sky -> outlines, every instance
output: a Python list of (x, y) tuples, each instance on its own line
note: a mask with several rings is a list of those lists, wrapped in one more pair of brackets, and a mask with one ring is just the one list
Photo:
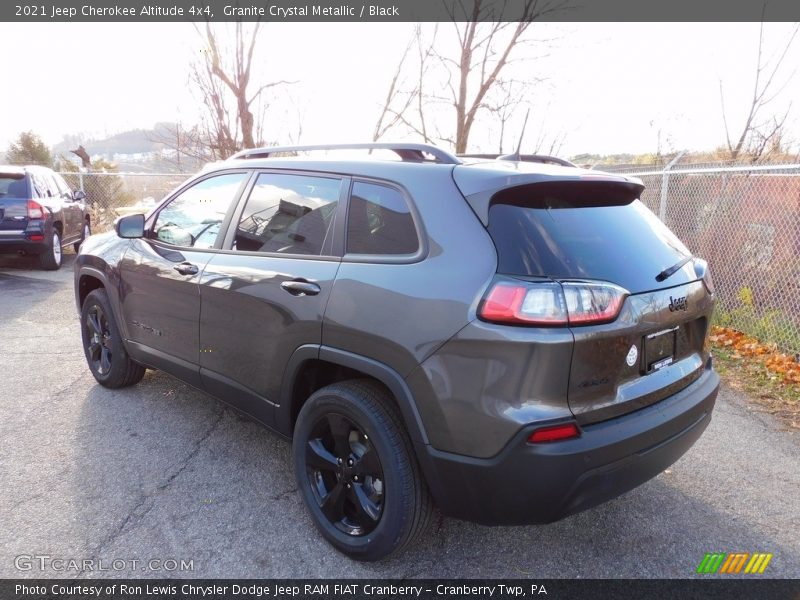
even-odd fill
[[(725, 134), (720, 105), (720, 81), (731, 131), (741, 127), (753, 93), (759, 26), (754, 23), (701, 24), (695, 23), (582, 23), (534, 24), (532, 51), (537, 57), (516, 67), (515, 77), (540, 79), (528, 92), (532, 109), (525, 139), (562, 137), (560, 155), (656, 152), (678, 150), (709, 150), (724, 144)], [(202, 48), (193, 26), (185, 23), (0, 23), (0, 64), (6, 84), (2, 93), (3, 118), (0, 122), (0, 148), (5, 148), (21, 131), (32, 130), (52, 146), (72, 132), (98, 137), (134, 128), (148, 128), (158, 121), (193, 122), (202, 108), (188, 80), (188, 66)], [(370, 139), (395, 66), (411, 36), (414, 24), (404, 23), (266, 23), (259, 40), (256, 79), (297, 81), (273, 99), (268, 117), (275, 123), (302, 121), (302, 143), (358, 142)], [(800, 43), (797, 39), (776, 80), (782, 89), (769, 108), (777, 113), (785, 111), (792, 99), (800, 99), (800, 75), (793, 72), (800, 63)], [(792, 24), (765, 24), (765, 58), (773, 57), (786, 41)], [(492, 125), (476, 129), (469, 151), (495, 152), (496, 132)], [(792, 139), (800, 139), (800, 105), (796, 103), (788, 123)], [(275, 128), (278, 143), (288, 143), (292, 127)], [(384, 139), (414, 139), (398, 129)]]

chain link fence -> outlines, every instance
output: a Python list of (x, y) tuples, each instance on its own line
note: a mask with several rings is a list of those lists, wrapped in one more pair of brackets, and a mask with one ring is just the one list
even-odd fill
[[(638, 176), (647, 186), (641, 200), (670, 227), (696, 255), (709, 261), (718, 299), (715, 321), (720, 324), (733, 327), (793, 353), (800, 353), (800, 164), (743, 166), (703, 165), (655, 167), (641, 166), (599, 167), (604, 170)], [(109, 230), (117, 216), (148, 210), (187, 178), (188, 174), (61, 173), (75, 189), (84, 189), (91, 208), (95, 232)]]
[(646, 186), (642, 201), (666, 223), (694, 254), (709, 261), (718, 299), (714, 322), (732, 327), (792, 353), (800, 353), (800, 164), (783, 165), (713, 166), (667, 166), (654, 171), (652, 167), (601, 167), (606, 170), (639, 177)]
[(112, 229), (115, 218), (121, 215), (148, 211), (165, 196), (188, 178), (189, 174), (168, 174), (96, 172), (92, 173), (61, 172), (61, 174), (72, 188), (84, 190), (87, 197), (86, 201), (90, 208), (94, 234)]

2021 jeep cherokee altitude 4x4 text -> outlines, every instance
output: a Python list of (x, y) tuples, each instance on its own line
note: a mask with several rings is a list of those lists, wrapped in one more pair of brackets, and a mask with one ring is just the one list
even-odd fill
[(639, 180), (539, 162), (458, 158), (430, 145), (375, 144), (362, 147), (395, 153), (401, 160), (276, 157), (287, 148), (251, 149), (194, 176), (147, 215), (130, 215), (117, 220), (116, 231), (88, 239), (75, 263), (75, 288), (86, 358), (97, 381), (110, 388), (138, 383), (147, 367), (163, 370), (214, 395), (291, 439), (298, 487), (319, 531), (336, 548), (360, 560), (375, 560), (407, 545), (423, 531), (435, 503), (446, 515), (487, 524), (546, 523), (606, 501), (652, 478), (676, 460), (698, 439), (710, 420), (719, 384), (705, 343), (714, 301), (708, 270), (640, 201)]

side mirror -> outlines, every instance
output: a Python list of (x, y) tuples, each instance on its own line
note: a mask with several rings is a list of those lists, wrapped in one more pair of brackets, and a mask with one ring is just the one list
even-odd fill
[(75, 201), (80, 201), (85, 199), (86, 195), (84, 191), (82, 190), (76, 190), (72, 192), (72, 200)]
[(129, 239), (141, 238), (144, 236), (145, 216), (142, 214), (133, 214), (117, 218), (114, 225), (116, 233), (119, 237)]

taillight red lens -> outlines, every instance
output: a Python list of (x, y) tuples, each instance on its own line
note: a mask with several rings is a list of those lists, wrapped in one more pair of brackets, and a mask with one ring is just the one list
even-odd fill
[(27, 215), (28, 219), (40, 219), (44, 218), (45, 214), (45, 210), (40, 204), (33, 200), (28, 200), (27, 205)]
[(531, 434), (528, 439), (528, 443), (537, 443), (550, 442), (568, 439), (575, 438), (580, 436), (580, 431), (575, 423), (568, 423), (553, 426), (545, 427), (538, 429)]
[(562, 293), (558, 284), (548, 283), (520, 285), (502, 282), (494, 285), (485, 299), (480, 310), (480, 315), (483, 319), (496, 322), (547, 325), (563, 325), (567, 322)]
[(44, 236), (40, 234), (33, 234), (31, 235), (30, 236), (30, 241), (39, 242), (37, 241), (42, 241), (44, 240)]
[(479, 310), (479, 315), (483, 320), (500, 323), (551, 326), (598, 324), (613, 321), (618, 316), (628, 292), (622, 288), (613, 284), (598, 282), (545, 282), (537, 283), (500, 281), (494, 284), (483, 301)]
[(565, 296), (570, 325), (593, 324), (613, 321), (618, 315), (627, 294), (626, 290), (612, 284), (604, 283), (566, 282), (562, 284)]

